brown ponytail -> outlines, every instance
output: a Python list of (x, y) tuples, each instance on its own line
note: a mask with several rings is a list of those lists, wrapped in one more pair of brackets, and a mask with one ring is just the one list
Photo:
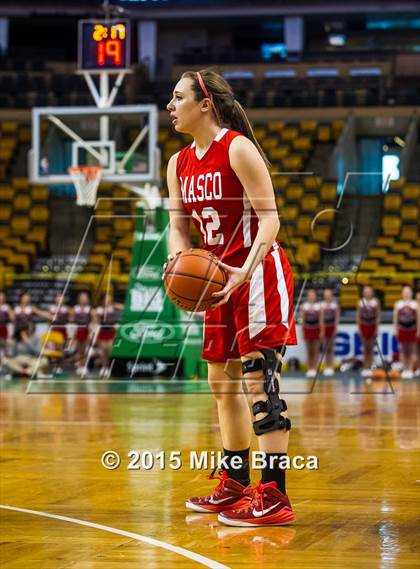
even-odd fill
[[(200, 78), (204, 84), (206, 90), (211, 99), (214, 110), (215, 119), (221, 127), (228, 127), (241, 133), (253, 142), (269, 170), (271, 166), (264, 152), (256, 138), (246, 113), (240, 103), (236, 100), (231, 86), (221, 75), (209, 69), (199, 70)], [(203, 90), (196, 72), (189, 71), (182, 74), (182, 78), (188, 78), (192, 80), (192, 88), (195, 93), (195, 97), (198, 102), (207, 96)]]

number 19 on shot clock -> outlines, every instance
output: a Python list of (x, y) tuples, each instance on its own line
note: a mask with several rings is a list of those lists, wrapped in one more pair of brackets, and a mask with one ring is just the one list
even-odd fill
[(118, 71), (130, 68), (130, 30), (129, 21), (125, 20), (80, 20), (79, 25), (78, 62), (80, 70), (88, 71)]

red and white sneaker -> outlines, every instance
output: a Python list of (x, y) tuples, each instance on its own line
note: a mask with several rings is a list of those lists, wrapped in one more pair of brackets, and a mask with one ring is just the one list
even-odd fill
[[(295, 517), (290, 503), (288, 497), (278, 490), (275, 482), (271, 482), (264, 484), (260, 482), (257, 487), (251, 490), (252, 494), (252, 498), (248, 505), (240, 508), (233, 508), (225, 510), (218, 515), (218, 521), (226, 525), (246, 527), (263, 526), (273, 526), (286, 525), (294, 521)], [(247, 488), (246, 493), (251, 493)]]
[(199, 512), (218, 513), (228, 508), (239, 508), (248, 504), (251, 500), (250, 492), (251, 486), (246, 487), (239, 482), (229, 477), (226, 471), (222, 471), (220, 476), (214, 476), (214, 472), (209, 476), (209, 480), (216, 479), (220, 481), (214, 490), (210, 495), (203, 497), (193, 497), (188, 499), (185, 504), (187, 508)]

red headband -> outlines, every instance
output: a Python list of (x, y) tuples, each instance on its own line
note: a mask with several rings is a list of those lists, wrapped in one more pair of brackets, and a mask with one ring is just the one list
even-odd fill
[(197, 78), (200, 86), (202, 90), (206, 97), (210, 99), (213, 104), (213, 102), (212, 97), (210, 96), (200, 73), (201, 72), (196, 72)]

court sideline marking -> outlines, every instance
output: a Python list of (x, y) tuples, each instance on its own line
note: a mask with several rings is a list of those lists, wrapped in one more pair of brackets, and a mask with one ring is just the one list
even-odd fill
[(178, 546), (173, 545), (150, 537), (104, 525), (91, 522), (79, 519), (45, 512), (10, 506), (0, 504), (1, 509), (30, 514), (63, 521), (97, 529), (130, 538), (151, 545), (162, 548), (187, 558), (211, 569), (232, 569), (227, 566), (203, 556)]

